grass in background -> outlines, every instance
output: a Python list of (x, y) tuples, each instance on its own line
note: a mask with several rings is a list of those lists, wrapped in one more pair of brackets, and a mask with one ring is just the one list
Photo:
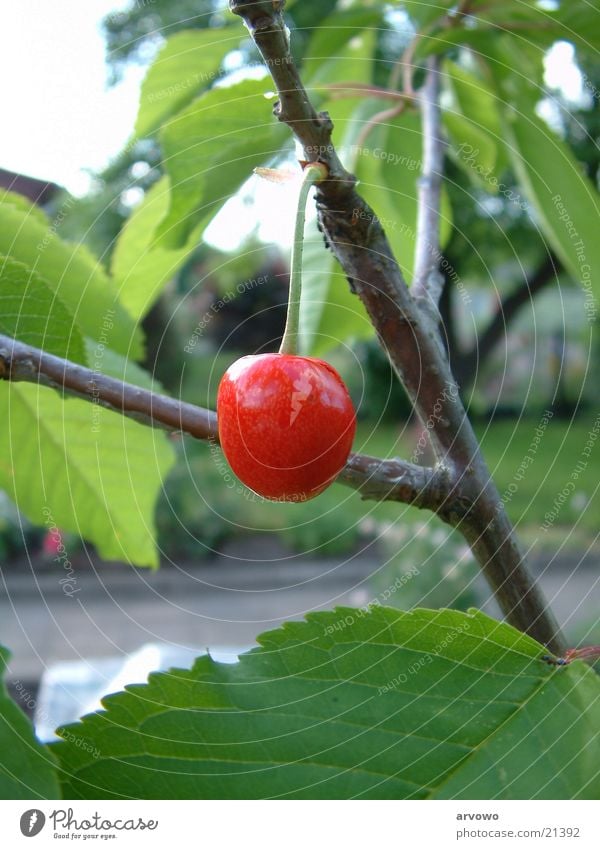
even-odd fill
[[(186, 439), (179, 442), (180, 459), (168, 482), (157, 516), (162, 547), (197, 554), (217, 549), (224, 540), (249, 533), (278, 533), (292, 549), (321, 556), (349, 552), (381, 525), (425, 522), (434, 529), (439, 521), (430, 514), (402, 504), (362, 501), (358, 492), (336, 484), (312, 501), (296, 504), (266, 502), (251, 493), (234, 478), (218, 448)], [(598, 448), (593, 447), (587, 459), (583, 453), (595, 423), (593, 415), (582, 415), (573, 423), (552, 419), (543, 430), (536, 448), (532, 449), (541, 420), (531, 418), (476, 427), (483, 451), (510, 516), (527, 542), (538, 540), (539, 547), (587, 548), (596, 539), (600, 509)], [(359, 423), (355, 449), (381, 457), (410, 457), (414, 447), (408, 432), (397, 427)], [(577, 477), (548, 531), (542, 529), (547, 513), (576, 473)]]
[[(597, 417), (590, 413), (580, 415), (574, 422), (551, 419), (544, 430), (542, 418), (492, 424), (488, 427), (476, 427), (483, 451), (510, 517), (520, 530), (552, 545), (559, 540), (585, 548), (597, 538), (600, 512), (600, 444)], [(552, 510), (556, 515), (549, 524), (546, 520), (546, 514)]]

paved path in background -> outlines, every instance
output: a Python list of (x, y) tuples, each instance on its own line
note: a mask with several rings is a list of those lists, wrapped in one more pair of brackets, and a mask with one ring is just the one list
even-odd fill
[[(116, 564), (83, 564), (76, 568), (76, 593), (69, 597), (59, 582), (63, 574), (49, 566), (36, 566), (35, 571), (26, 563), (4, 570), (0, 579), (0, 642), (12, 650), (8, 679), (36, 680), (46, 666), (58, 661), (121, 656), (151, 641), (187, 648), (238, 648), (254, 644), (257, 633), (274, 628), (287, 619), (299, 619), (307, 612), (342, 605), (363, 606), (377, 596), (368, 580), (380, 567), (374, 556), (344, 560), (308, 560), (304, 557), (246, 562), (228, 556), (204, 564), (181, 567), (166, 566), (155, 573)], [(534, 571), (544, 573), (541, 583), (562, 623), (592, 621), (600, 616), (600, 581), (597, 558), (578, 563), (579, 558), (572, 556), (545, 568), (545, 561), (534, 561)], [(486, 611), (496, 616), (497, 610), (490, 603)], [(243, 546), (236, 556), (243, 557)]]

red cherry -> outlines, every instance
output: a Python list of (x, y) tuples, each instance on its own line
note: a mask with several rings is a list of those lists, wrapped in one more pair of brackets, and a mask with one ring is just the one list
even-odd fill
[(326, 362), (312, 358), (277, 353), (245, 356), (233, 363), (223, 376), (218, 391), (217, 406), (219, 437), (223, 451), (233, 471), (250, 489), (269, 499), (287, 501), (303, 501), (314, 497), (331, 484), (344, 466), (350, 452), (355, 431), (355, 412), (347, 390), (338, 373)]

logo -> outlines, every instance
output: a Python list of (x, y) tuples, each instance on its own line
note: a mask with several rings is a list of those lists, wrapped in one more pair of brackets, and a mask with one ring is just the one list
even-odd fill
[(45, 825), (45, 815), (40, 809), (30, 809), (23, 813), (20, 820), (20, 828), (23, 835), (28, 837), (32, 837), (38, 835)]

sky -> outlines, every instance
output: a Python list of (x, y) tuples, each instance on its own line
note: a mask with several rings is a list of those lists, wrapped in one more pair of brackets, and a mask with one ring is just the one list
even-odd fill
[[(60, 184), (77, 196), (85, 194), (92, 182), (89, 173), (104, 168), (126, 143), (134, 124), (143, 69), (133, 65), (127, 72), (124, 81), (116, 87), (108, 88), (104, 41), (100, 28), (102, 17), (128, 5), (127, 0), (21, 0), (3, 4), (0, 20), (4, 37), (0, 57), (0, 74), (3, 81), (4, 122), (0, 139), (0, 167)], [(294, 211), (285, 199), (290, 193), (253, 179), (258, 188), (255, 216), (249, 216), (240, 198), (232, 199), (208, 232), (209, 240), (222, 249), (233, 250), (244, 234), (240, 232), (240, 222), (252, 219), (261, 221), (258, 237), (283, 244), (290, 244)], [(582, 89), (581, 76), (572, 62), (572, 47), (562, 42), (554, 47), (547, 63), (547, 84), (560, 84), (567, 95), (576, 100)], [(274, 203), (278, 214), (268, 214)], [(235, 229), (227, 223), (236, 220)]]
[(0, 138), (0, 167), (59, 183), (76, 195), (84, 193), (91, 183), (84, 169), (101, 170), (127, 141), (135, 119), (142, 69), (132, 68), (123, 84), (108, 90), (104, 42), (99, 26), (103, 16), (127, 5), (126, 0), (120, 3), (110, 0), (20, 0), (14, 3), (4, 3), (0, 14), (3, 36), (0, 54), (0, 77), (3, 81), (3, 126)]

